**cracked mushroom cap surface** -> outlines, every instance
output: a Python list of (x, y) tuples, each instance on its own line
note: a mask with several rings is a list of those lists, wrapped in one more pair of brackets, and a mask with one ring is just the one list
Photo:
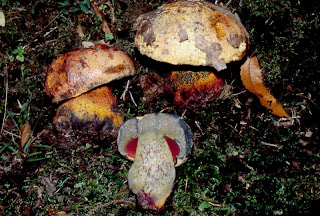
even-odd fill
[(129, 188), (137, 195), (138, 201), (142, 208), (157, 212), (164, 208), (167, 199), (170, 195), (173, 189), (175, 177), (175, 166), (179, 166), (186, 161), (192, 149), (192, 135), (189, 126), (181, 119), (177, 116), (170, 114), (160, 113), (154, 114), (148, 114), (142, 117), (133, 118), (126, 121), (120, 128), (117, 141), (119, 152), (128, 159), (134, 161), (128, 173), (128, 180)]
[(88, 48), (75, 50), (68, 52), (56, 59), (48, 69), (45, 82), (45, 92), (52, 97), (53, 102), (57, 102), (75, 97), (96, 87), (110, 82), (114, 80), (124, 78), (122, 77), (133, 75), (135, 71), (133, 63), (127, 54), (112, 47), (105, 45), (98, 45), (94, 48)]
[(239, 60), (244, 57), (247, 49), (249, 36), (246, 30), (242, 24), (238, 15), (231, 12), (226, 8), (222, 6), (203, 1), (198, 1), (180, 1), (166, 4), (155, 10), (139, 16), (135, 23), (134, 27), (136, 31), (135, 44), (141, 53), (158, 61), (164, 62), (176, 65), (182, 65), (209, 66), (213, 67), (218, 71), (225, 69), (227, 63)]
[(54, 124), (58, 131), (78, 130), (81, 131), (104, 131), (111, 132), (119, 129), (123, 121), (122, 115), (119, 110), (115, 99), (109, 87), (104, 86), (78, 96), (80, 97), (73, 98), (63, 103), (57, 110), (56, 116), (54, 118)]

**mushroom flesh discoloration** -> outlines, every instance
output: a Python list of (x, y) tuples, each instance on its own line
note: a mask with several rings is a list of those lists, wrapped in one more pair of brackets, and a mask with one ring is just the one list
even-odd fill
[(157, 212), (161, 210), (166, 202), (172, 191), (174, 185), (175, 175), (175, 166), (179, 166), (187, 160), (188, 156), (191, 152), (192, 146), (192, 135), (189, 126), (177, 116), (170, 114), (158, 113), (160, 114), (148, 114), (144, 116), (127, 120), (120, 128), (117, 141), (119, 152), (127, 158), (134, 161), (129, 171), (128, 178), (129, 187), (137, 196), (139, 204), (145, 209)]

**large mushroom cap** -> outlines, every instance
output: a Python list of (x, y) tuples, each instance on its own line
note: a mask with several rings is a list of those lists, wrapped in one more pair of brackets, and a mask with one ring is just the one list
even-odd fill
[(121, 125), (123, 123), (123, 119), (119, 111), (117, 106), (116, 101), (109, 87), (103, 86), (81, 95), (79, 97), (73, 98), (64, 103), (58, 108), (56, 116), (54, 118), (54, 123), (56, 127), (59, 131), (77, 130), (84, 131), (101, 131), (111, 132), (118, 129)]
[(140, 52), (156, 60), (172, 64), (179, 65), (212, 66), (219, 71), (226, 68), (226, 63), (239, 60), (244, 56), (247, 48), (248, 38), (248, 34), (242, 24), (237, 14), (232, 13), (224, 7), (202, 1), (180, 1), (167, 4), (151, 12), (141, 15), (137, 20), (134, 27), (137, 31), (135, 39), (135, 43)]
[(108, 83), (113, 80), (119, 79), (123, 77), (133, 75), (135, 72), (133, 63), (127, 54), (122, 51), (116, 49), (105, 45), (98, 45), (94, 48), (81, 49), (68, 52), (56, 59), (48, 70), (45, 82), (45, 90), (48, 95), (53, 97), (53, 101), (57, 102), (74, 97), (78, 96), (100, 85)]
[(144, 208), (155, 212), (159, 212), (163, 209), (167, 199), (170, 195), (174, 186), (175, 174), (175, 166), (178, 166), (187, 160), (187, 156), (190, 154), (192, 147), (192, 137), (190, 128), (185, 122), (175, 115), (159, 113), (160, 114), (149, 114), (142, 117), (134, 118), (127, 121), (120, 127), (117, 143), (119, 152), (129, 159), (134, 161), (128, 173), (128, 181), (129, 187), (137, 196), (139, 204)]

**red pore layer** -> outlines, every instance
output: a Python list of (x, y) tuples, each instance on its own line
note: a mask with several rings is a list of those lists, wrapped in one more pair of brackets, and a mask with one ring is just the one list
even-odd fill
[[(164, 136), (165, 139), (168, 144), (169, 147), (171, 151), (174, 162), (176, 165), (177, 159), (177, 155), (179, 155), (180, 151), (179, 145), (172, 139), (166, 136)], [(126, 151), (129, 158), (135, 158), (136, 150), (138, 142), (138, 138), (135, 138), (128, 142), (128, 143), (125, 148), (125, 152)]]

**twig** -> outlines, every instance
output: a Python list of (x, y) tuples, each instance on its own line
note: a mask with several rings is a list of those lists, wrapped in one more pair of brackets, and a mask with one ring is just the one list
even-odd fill
[(252, 126), (249, 126), (250, 128), (258, 132), (261, 132), (259, 130)]
[(188, 184), (188, 177), (185, 182), (185, 186), (184, 190), (185, 188), (184, 192), (186, 193), (187, 192)]
[(2, 124), (1, 130), (1, 134), (2, 134), (5, 122), (6, 116), (7, 104), (8, 88), (8, 67), (6, 63), (4, 70), (5, 76), (5, 101), (4, 114)]
[(15, 134), (8, 131), (4, 129), (3, 128), (2, 134), (3, 132), (8, 134), (12, 136), (13, 138), (13, 136), (19, 138), (21, 138), (21, 136)]
[(137, 104), (136, 104), (132, 94), (130, 91), (128, 91), (130, 95), (130, 97), (135, 106), (137, 107)]
[(229, 0), (225, 5), (226, 6), (228, 6), (232, 1), (233, 0)]
[(280, 146), (276, 144), (268, 143), (262, 141), (261, 144), (272, 147), (281, 148)]
[(316, 99), (312, 100), (310, 100), (312, 99), (306, 96), (302, 94), (304, 93), (299, 93), (297, 94), (296, 95), (306, 99), (308, 100), (315, 105), (317, 104), (313, 101)]
[(130, 81), (131, 80), (128, 80), (126, 85), (125, 89), (120, 98), (121, 99), (124, 101), (125, 101), (126, 92), (129, 92), (130, 97), (135, 106), (137, 107), (137, 105), (134, 99), (132, 93), (127, 89), (129, 89)]
[(208, 202), (209, 204), (215, 207), (218, 207), (227, 208), (227, 207), (220, 204), (212, 203), (213, 202)]
[(236, 96), (244, 93), (248, 90), (244, 90), (243, 91), (236, 93), (230, 95), (232, 96)]
[(52, 19), (42, 30), (38, 32), (28, 44), (23, 47), (23, 49), (27, 47), (28, 45), (29, 47), (31, 43), (34, 42), (37, 37), (46, 29), (60, 16), (62, 12), (59, 12), (57, 16)]
[(126, 85), (125, 89), (120, 98), (121, 99), (124, 101), (125, 101), (125, 97), (126, 93), (128, 90), (130, 82), (130, 80), (128, 80)]
[(49, 31), (45, 33), (43, 37), (45, 37), (52, 33), (52, 32), (59, 27), (56, 26)]
[(204, 134), (204, 133), (201, 127), (199, 122), (197, 121), (195, 121), (195, 124), (200, 131), (203, 136)]

